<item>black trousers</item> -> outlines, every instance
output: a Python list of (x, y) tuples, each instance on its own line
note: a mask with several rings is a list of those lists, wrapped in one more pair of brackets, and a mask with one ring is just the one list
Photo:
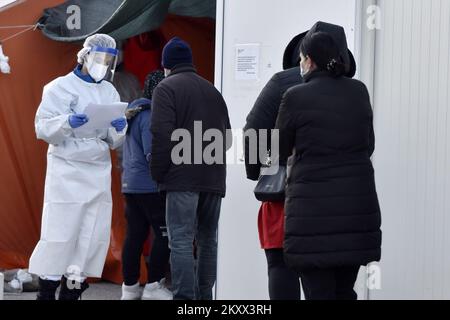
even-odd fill
[(158, 193), (153, 193), (149, 194), (125, 194), (126, 202), (126, 210), (127, 226), (126, 237), (123, 248), (122, 257), (122, 266), (125, 285), (131, 286), (138, 282), (140, 275), (140, 261), (144, 244), (150, 233), (150, 226), (153, 230), (154, 234), (154, 238), (148, 266), (148, 283), (156, 282), (164, 278), (169, 261), (170, 251), (168, 245), (168, 240), (166, 223), (165, 218), (165, 196)]
[(354, 286), (359, 272), (360, 266), (354, 266), (350, 267), (344, 267), (328, 269), (311, 269), (300, 273), (302, 283), (306, 299), (307, 300), (357, 300), (357, 295), (354, 290)]
[(268, 266), (269, 290), (269, 295), (271, 300), (300, 300), (301, 298), (300, 282), (298, 274), (294, 271), (288, 268), (285, 263), (283, 253), (283, 249), (271, 249), (269, 250), (265, 250)]

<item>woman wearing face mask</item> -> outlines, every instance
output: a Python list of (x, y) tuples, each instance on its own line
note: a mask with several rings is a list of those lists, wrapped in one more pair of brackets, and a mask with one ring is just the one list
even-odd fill
[(373, 116), (368, 91), (362, 82), (344, 77), (346, 68), (338, 47), (329, 33), (317, 32), (306, 35), (301, 45), (301, 70), (305, 83), (289, 90), (284, 96), (276, 126), (280, 131), (280, 157), (285, 160), (295, 152), (294, 163), (287, 183), (285, 208), (286, 212), (284, 252), (287, 264), (299, 273), (307, 300), (357, 299), (357, 295), (353, 289), (360, 267), (379, 260), (381, 255), (381, 217), (374, 180), (374, 171), (370, 158), (374, 151)]
[(114, 39), (107, 35), (97, 34), (86, 39), (83, 48), (78, 54), (78, 64), (74, 71), (47, 84), (44, 88), (42, 100), (36, 115), (35, 126), (37, 137), (49, 143), (42, 223), (41, 238), (31, 257), (29, 269), (31, 273), (39, 275), (40, 288), (37, 296), (37, 300), (55, 300), (55, 291), (61, 285), (59, 300), (77, 300), (88, 286), (85, 281), (87, 277), (101, 277), (109, 244), (112, 208), (111, 187), (111, 168), (110, 149), (114, 149), (122, 143), (125, 137), (127, 125), (125, 117), (113, 120), (109, 129), (87, 130), (76, 130), (90, 120), (81, 111), (89, 104), (108, 104), (120, 101), (119, 95), (110, 82), (103, 80), (108, 73), (113, 74), (117, 52)]
[[(344, 27), (318, 20), (311, 29), (294, 37), (288, 45), (283, 56), (283, 66), (285, 70), (274, 75), (262, 91), (248, 117), (244, 130), (274, 129), (282, 97), (288, 89), (303, 83), (299, 70), (300, 62), (300, 46), (303, 39), (308, 33), (321, 31), (328, 32), (339, 43), (344, 57), (348, 58), (347, 63), (348, 67), (345, 76), (352, 78), (356, 68), (352, 53), (348, 50)], [(297, 273), (286, 266), (283, 250), (284, 232), (284, 200), (277, 202), (262, 202), (258, 216), (258, 229), (261, 246), (265, 251), (268, 266), (269, 294), (271, 300), (300, 300), (300, 280)], [(259, 154), (258, 146), (252, 148), (247, 138), (245, 142), (245, 157), (247, 178), (254, 181), (259, 180), (262, 163), (250, 164), (250, 154)], [(272, 140), (268, 137), (267, 141)]]

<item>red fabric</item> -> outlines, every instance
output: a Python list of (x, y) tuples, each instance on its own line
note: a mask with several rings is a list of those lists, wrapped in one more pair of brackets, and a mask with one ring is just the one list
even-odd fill
[(263, 202), (260, 209), (258, 219), (258, 226), (260, 242), (263, 249), (278, 249), (283, 248), (284, 234), (284, 202)]
[(151, 38), (149, 33), (143, 35), (139, 35), (129, 39), (124, 47), (124, 65), (126, 70), (134, 74), (138, 79), (143, 87), (147, 75), (154, 70), (161, 69), (161, 54), (164, 43), (162, 39), (158, 47)]

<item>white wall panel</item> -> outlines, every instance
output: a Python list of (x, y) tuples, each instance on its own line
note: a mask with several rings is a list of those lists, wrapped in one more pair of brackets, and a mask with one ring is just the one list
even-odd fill
[(379, 0), (383, 22), (376, 36), (375, 89), (375, 127), (377, 142), (374, 160), (378, 190), (382, 209), (384, 238), (381, 268), (382, 276), (382, 290), (371, 291), (371, 299), (423, 299), (450, 298), (450, 129), (449, 99), (450, 47), (450, 0)]

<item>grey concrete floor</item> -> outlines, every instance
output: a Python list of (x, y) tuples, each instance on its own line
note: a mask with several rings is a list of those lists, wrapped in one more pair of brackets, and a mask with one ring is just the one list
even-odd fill
[[(90, 284), (90, 288), (83, 294), (82, 299), (85, 300), (119, 300), (121, 296), (121, 287), (122, 286), (106, 282), (101, 282), (99, 283)], [(36, 293), (30, 293), (12, 294), (4, 293), (4, 300), (36, 300)]]

